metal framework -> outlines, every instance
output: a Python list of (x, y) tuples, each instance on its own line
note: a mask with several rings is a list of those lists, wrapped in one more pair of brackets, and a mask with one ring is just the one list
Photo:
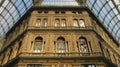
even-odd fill
[[(102, 26), (103, 25), (119, 44), (120, 44), (120, 0), (87, 0), (87, 5), (90, 10), (96, 15), (101, 22)], [(10, 30), (13, 25), (26, 13), (26, 11), (30, 9), (33, 5), (33, 1), (31, 0), (5, 0), (0, 2), (1, 3), (0, 6), (1, 4), (0, 9), (0, 37), (1, 37), (9, 31), (7, 30)], [(81, 2), (83, 0), (42, 0), (40, 4), (40, 6), (78, 6), (81, 4), (77, 2)]]
[(101, 22), (101, 24), (107, 29), (105, 30), (109, 30), (108, 31), (119, 44), (120, 44), (120, 10), (119, 12), (120, 8), (120, 0), (114, 0), (116, 1), (112, 0), (95, 0), (97, 1), (91, 0), (87, 0), (87, 5), (92, 12), (96, 15)]
[(33, 4), (32, 0), (5, 0), (1, 2), (0, 11), (0, 37), (1, 37), (6, 33), (7, 33), (10, 28), (21, 18), (32, 5)]

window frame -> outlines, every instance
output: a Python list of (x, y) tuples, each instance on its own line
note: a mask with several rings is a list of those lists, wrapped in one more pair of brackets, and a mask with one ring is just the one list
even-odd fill
[[(39, 53), (43, 52), (44, 45), (43, 38), (38, 36), (38, 37), (36, 37), (34, 42), (33, 51), (35, 53)], [(36, 39), (38, 38), (39, 40)], [(37, 45), (35, 44), (38, 43)], [(41, 39), (39, 39), (39, 38), (40, 38)]]
[[(79, 37), (78, 43), (77, 44), (78, 48), (78, 52), (83, 53), (89, 53), (89, 49), (87, 41), (88, 40), (84, 37)], [(83, 41), (84, 41), (84, 42), (83, 43)]]
[(81, 67), (96, 67), (96, 65), (94, 64), (81, 64)]
[[(27, 64), (27, 66), (25, 67), (37, 67), (35, 66), (39, 67), (43, 67), (43, 65), (41, 64)], [(33, 66), (30, 66), (31, 65)]]
[(73, 23), (74, 27), (78, 27), (79, 25), (78, 24), (78, 20), (77, 19), (73, 19)]

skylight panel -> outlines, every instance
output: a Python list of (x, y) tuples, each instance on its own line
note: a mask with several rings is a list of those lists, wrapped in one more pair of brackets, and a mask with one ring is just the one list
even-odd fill
[(74, 0), (43, 0), (42, 4), (40, 5), (45, 6), (79, 6), (78, 3)]
[(2, 32), (0, 35), (1, 38), (3, 35), (3, 34), (7, 33), (10, 28), (12, 28), (12, 27), (25, 13), (33, 4), (32, 0), (4, 0), (1, 6), (0, 7), (0, 15), (1, 13), (0, 18), (0, 32)]
[[(120, 13), (119, 15), (120, 7), (120, 0), (99, 0), (95, 1), (94, 2), (93, 4), (93, 0), (87, 0), (87, 4), (88, 8), (92, 10), (92, 11), (98, 18), (101, 22), (100, 23), (107, 29), (105, 30), (109, 30), (108, 31), (119, 44), (120, 44), (120, 36), (117, 35), (120, 35), (120, 33), (118, 33), (120, 30), (120, 22), (119, 24), (120, 18)], [(97, 8), (98, 11), (99, 9), (99, 13), (97, 14), (95, 9)], [(96, 6), (101, 4), (103, 6), (99, 6), (99, 8), (95, 7)], [(116, 3), (114, 5), (113, 1)], [(92, 5), (94, 6), (91, 6)], [(90, 6), (92, 7), (89, 7)]]

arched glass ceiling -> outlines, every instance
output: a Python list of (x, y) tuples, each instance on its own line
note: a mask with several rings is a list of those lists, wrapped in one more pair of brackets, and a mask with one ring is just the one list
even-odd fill
[(74, 0), (43, 0), (42, 4), (40, 5), (43, 6), (79, 6), (77, 2)]
[(115, 39), (116, 40), (117, 40), (120, 45), (120, 0), (87, 0), (87, 5), (98, 18), (101, 22), (102, 25), (103, 23), (103, 25), (108, 31)]
[(32, 5), (33, 4), (32, 0), (3, 0), (3, 2), (0, 6), (0, 37), (7, 32), (8, 32), (9, 29), (21, 18)]
[[(87, 0), (87, 5), (92, 12), (96, 15), (103, 25), (112, 35), (115, 39), (120, 45), (120, 0)], [(1, 4), (3, 5), (0, 5), (0, 37), (4, 34), (19, 20), (26, 12), (33, 4), (32, 0), (2, 0), (5, 1)], [(43, 6), (51, 6), (49, 5), (54, 6), (79, 6), (79, 4), (77, 2), (79, 1), (75, 0), (42, 0), (44, 1), (40, 4)]]

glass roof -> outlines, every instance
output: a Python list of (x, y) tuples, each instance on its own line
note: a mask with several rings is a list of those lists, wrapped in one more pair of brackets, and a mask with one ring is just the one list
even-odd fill
[[(119, 45), (120, 43), (120, 0), (87, 0), (87, 5), (90, 10), (96, 15), (103, 25), (114, 38), (117, 42), (118, 40)], [(26, 12), (28, 10), (33, 6), (33, 4), (32, 0), (3, 0), (3, 2), (0, 6), (0, 37), (1, 37), (16, 23)], [(77, 2), (79, 1), (75, 0), (43, 0), (41, 4), (41, 6), (79, 6), (79, 4)], [(0, 0), (1, 3), (2, 0)]]
[(40, 5), (45, 6), (79, 6), (78, 3), (74, 0), (43, 0), (42, 4)]
[(9, 29), (21, 18), (32, 5), (32, 0), (4, 0), (4, 1), (0, 7), (0, 37), (7, 32), (8, 32)]
[(92, 11), (98, 18), (101, 22), (101, 23), (108, 31), (114, 38), (115, 38), (116, 42), (117, 40), (120, 45), (120, 0), (113, 0), (115, 1), (111, 0), (87, 0), (87, 6), (88, 6), (91, 11), (92, 9)]

